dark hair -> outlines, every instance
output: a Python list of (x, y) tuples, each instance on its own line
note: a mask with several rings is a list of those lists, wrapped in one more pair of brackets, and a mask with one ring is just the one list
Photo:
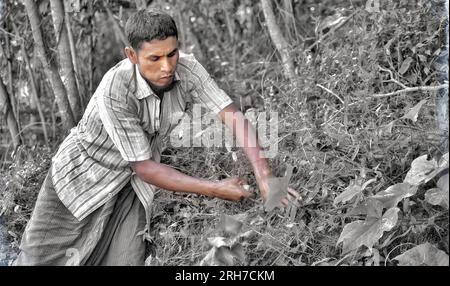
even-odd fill
[(149, 10), (141, 10), (132, 15), (126, 22), (125, 31), (130, 45), (137, 51), (138, 51), (142, 43), (156, 39), (159, 40), (164, 40), (171, 36), (175, 36), (178, 40), (178, 31), (175, 22), (171, 16), (162, 11), (154, 9)]

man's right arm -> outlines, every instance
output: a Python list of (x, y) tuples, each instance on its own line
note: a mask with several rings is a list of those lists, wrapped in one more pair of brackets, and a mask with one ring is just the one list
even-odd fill
[(237, 201), (250, 195), (243, 187), (246, 181), (236, 178), (230, 178), (215, 182), (210, 181), (189, 176), (182, 173), (169, 166), (150, 160), (143, 160), (145, 161), (130, 162), (131, 167), (139, 178), (144, 181), (160, 188), (172, 191), (179, 192), (194, 193), (212, 197), (216, 197), (228, 200)]

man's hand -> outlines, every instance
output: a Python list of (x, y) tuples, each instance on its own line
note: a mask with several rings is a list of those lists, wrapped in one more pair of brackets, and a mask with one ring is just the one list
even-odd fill
[[(257, 174), (256, 178), (259, 190), (264, 202), (273, 206), (268, 208), (274, 207), (277, 205), (281, 207), (287, 207), (290, 203), (294, 203), (301, 201), (302, 199), (299, 192), (287, 186), (289, 179), (285, 182), (281, 183), (280, 178), (272, 177), (270, 174), (266, 175)], [(277, 180), (271, 184), (269, 184), (269, 180)], [(268, 198), (271, 198), (271, 202), (267, 202)], [(269, 193), (271, 192), (277, 192), (275, 193)]]
[(282, 200), (282, 204), (285, 208), (286, 207), (292, 202), (293, 203), (300, 201), (301, 203), (302, 199), (302, 198), (298, 191), (295, 190), (289, 187), (288, 188), (288, 193), (286, 197)]
[[(263, 150), (257, 139), (257, 135), (255, 129), (238, 108), (233, 103), (224, 108), (219, 112), (219, 116), (223, 122), (233, 133), (233, 134), (242, 147), (253, 168), (260, 194), (265, 203), (272, 195), (276, 194), (276, 204), (280, 203), (285, 206), (289, 203), (289, 201), (301, 199), (299, 194), (294, 190), (287, 187), (289, 180), (289, 178), (286, 183), (282, 188), (284, 194), (274, 193), (272, 192), (278, 192), (280, 188), (274, 188), (277, 190), (270, 190), (269, 179), (273, 177), (266, 158), (260, 156)], [(242, 188), (239, 186), (234, 186), (234, 193), (238, 193), (235, 188), (240, 189)], [(225, 116), (230, 114), (233, 116)]]
[(197, 178), (186, 175), (169, 166), (150, 160), (143, 160), (145, 161), (134, 162), (130, 162), (130, 166), (139, 178), (144, 181), (160, 188), (177, 192), (197, 193), (202, 195), (235, 201), (237, 201), (250, 196), (250, 193), (242, 186), (247, 184), (243, 179), (235, 178), (226, 179), (216, 182)]
[(220, 181), (216, 183), (216, 186), (212, 194), (212, 196), (223, 199), (228, 200), (235, 201), (239, 201), (250, 196), (252, 194), (246, 190), (243, 186), (246, 185), (245, 180), (238, 178), (228, 178)]

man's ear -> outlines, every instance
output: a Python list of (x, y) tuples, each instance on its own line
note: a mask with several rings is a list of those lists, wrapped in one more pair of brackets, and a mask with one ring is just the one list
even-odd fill
[(137, 58), (137, 54), (135, 50), (131, 47), (125, 47), (125, 53), (128, 58), (133, 64), (137, 64), (138, 62)]

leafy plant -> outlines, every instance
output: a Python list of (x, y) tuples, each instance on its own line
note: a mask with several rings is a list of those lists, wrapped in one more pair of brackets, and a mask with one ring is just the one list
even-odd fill
[(438, 249), (429, 243), (424, 243), (413, 248), (394, 258), (394, 260), (399, 261), (399, 266), (449, 266), (449, 256), (443, 251)]
[(224, 233), (224, 236), (208, 238), (208, 242), (212, 247), (200, 263), (200, 266), (208, 265), (211, 266), (230, 266), (234, 265), (234, 260), (235, 258), (242, 262), (245, 260), (245, 255), (243, 247), (240, 242), (241, 238), (248, 237), (251, 232), (241, 233), (242, 224), (242, 216), (238, 217), (234, 216), (222, 215), (219, 225), (219, 229)]
[[(433, 188), (427, 191), (425, 195), (425, 200), (433, 205), (440, 205), (448, 210), (448, 152), (437, 162), (435, 159), (427, 160), (427, 155), (420, 156), (411, 163), (411, 167), (406, 176), (403, 183), (393, 185), (384, 190), (366, 198), (364, 202), (358, 206), (358, 213), (362, 213), (366, 214), (365, 220), (358, 220), (345, 225), (336, 244), (343, 244), (342, 250), (343, 254), (358, 250), (361, 246), (365, 246), (371, 251), (374, 246), (382, 237), (384, 233), (392, 230), (398, 225), (398, 221), (400, 209), (396, 206), (401, 202), (408, 198), (416, 195), (418, 188), (428, 182), (441, 172), (446, 171), (447, 173), (440, 178), (437, 183), (437, 188)], [(444, 264), (448, 265), (448, 255), (432, 247), (428, 243), (395, 258), (401, 262), (401, 265), (407, 265), (411, 264), (416, 265), (424, 264), (431, 265), (436, 264), (440, 265)], [(344, 192), (335, 199), (335, 203), (344, 202), (350, 200), (355, 191), (355, 184), (353, 183)], [(416, 256), (421, 256), (426, 257), (426, 261), (419, 260)], [(359, 192), (363, 187), (356, 187)], [(383, 209), (387, 209), (384, 213), (383, 214)]]
[(389, 231), (397, 224), (399, 209), (395, 207), (388, 209), (383, 215), (382, 212), (383, 206), (378, 200), (370, 200), (367, 211), (368, 213), (365, 221), (359, 220), (346, 225), (343, 230), (339, 238), (337, 243), (343, 242), (343, 254), (356, 250), (363, 245), (367, 247), (371, 250), (373, 246), (381, 237), (385, 231)]

